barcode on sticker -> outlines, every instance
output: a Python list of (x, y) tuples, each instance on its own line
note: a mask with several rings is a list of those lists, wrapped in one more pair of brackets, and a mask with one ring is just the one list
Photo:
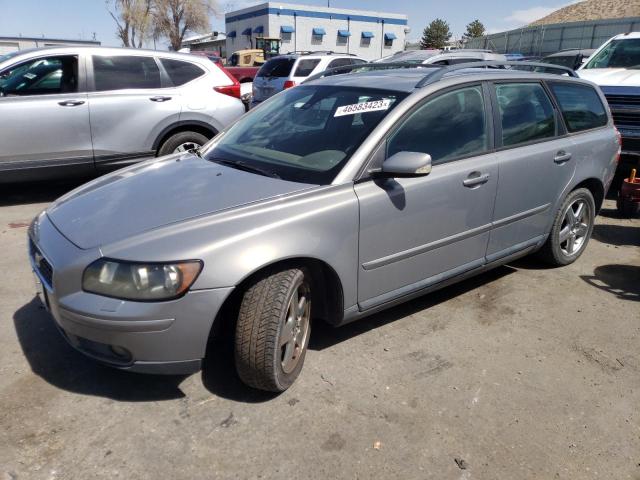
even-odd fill
[(386, 110), (390, 107), (391, 103), (390, 99), (384, 99), (382, 100), (372, 101), (361, 103), (342, 106), (337, 108), (334, 117), (349, 115), (354, 115), (359, 113), (363, 113), (375, 111), (379, 111)]

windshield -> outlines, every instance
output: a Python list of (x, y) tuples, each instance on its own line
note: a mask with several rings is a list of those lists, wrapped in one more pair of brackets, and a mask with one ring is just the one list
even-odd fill
[(546, 57), (542, 59), (542, 63), (552, 64), (567, 67), (575, 70), (576, 64), (577, 55), (571, 55), (569, 56), (552, 56)]
[(585, 66), (584, 69), (605, 68), (640, 68), (640, 38), (634, 39), (626, 39), (614, 40), (609, 43), (599, 52), (593, 56)]
[(303, 85), (284, 91), (239, 121), (210, 149), (204, 153), (204, 157), (212, 161), (238, 162), (276, 175), (285, 180), (315, 184), (329, 184), (359, 146), (379, 123), (407, 94), (398, 92), (351, 87), (321, 86)]

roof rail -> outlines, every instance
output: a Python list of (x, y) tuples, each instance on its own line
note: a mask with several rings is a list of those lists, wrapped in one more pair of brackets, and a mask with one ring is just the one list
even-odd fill
[[(470, 62), (447, 66), (431, 72), (416, 84), (416, 88), (420, 88), (438, 81), (442, 79), (447, 74), (454, 71), (477, 68), (500, 68), (511, 67), (515, 70), (527, 70), (526, 66), (532, 70), (540, 68), (559, 71), (559, 74), (566, 74), (577, 79), (578, 75), (573, 70), (567, 67), (545, 63), (516, 61), (482, 61), (480, 62)], [(548, 72), (539, 72), (543, 74)]]
[(336, 67), (328, 69), (305, 79), (302, 83), (305, 83), (325, 77), (353, 72), (354, 70), (367, 71), (397, 69), (409, 68), (440, 69), (443, 67), (439, 65), (420, 64), (405, 62), (391, 62), (387, 63), (366, 63)]

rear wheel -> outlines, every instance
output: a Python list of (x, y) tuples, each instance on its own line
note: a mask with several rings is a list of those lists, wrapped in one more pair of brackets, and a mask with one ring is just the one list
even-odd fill
[(543, 259), (552, 265), (561, 266), (573, 263), (584, 251), (592, 233), (595, 219), (595, 204), (593, 196), (588, 189), (581, 188), (573, 191), (566, 198), (556, 215), (549, 237), (540, 252)]
[(235, 344), (235, 360), (238, 373), (243, 382), (252, 387), (263, 390), (279, 392), (284, 391), (292, 385), (302, 369), (309, 339), (311, 324), (311, 290), (310, 275), (304, 269), (289, 269), (281, 271), (268, 273), (257, 279), (244, 293), (241, 303), (236, 327)]
[(165, 140), (158, 151), (158, 157), (175, 153), (185, 152), (199, 147), (203, 145), (208, 141), (207, 137), (200, 133), (192, 131), (183, 131), (172, 135)]

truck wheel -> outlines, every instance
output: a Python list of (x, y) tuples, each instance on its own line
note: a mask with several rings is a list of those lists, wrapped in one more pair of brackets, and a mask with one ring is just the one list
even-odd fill
[(277, 392), (281, 392), (290, 387), (298, 376), (302, 368), (308, 344), (311, 325), (311, 286), (309, 273), (302, 269), (290, 269), (277, 272), (271, 272), (260, 277), (244, 292), (239, 311), (235, 339), (235, 360), (237, 372), (244, 383), (258, 389)]
[(573, 263), (584, 251), (592, 233), (595, 219), (595, 204), (592, 193), (584, 187), (573, 191), (567, 196), (557, 213), (548, 239), (540, 251), (540, 255), (546, 262), (556, 266), (563, 266)]
[(185, 152), (203, 145), (209, 140), (207, 137), (197, 132), (191, 131), (184, 131), (172, 135), (164, 141), (158, 151), (158, 156), (168, 155), (174, 153)]

